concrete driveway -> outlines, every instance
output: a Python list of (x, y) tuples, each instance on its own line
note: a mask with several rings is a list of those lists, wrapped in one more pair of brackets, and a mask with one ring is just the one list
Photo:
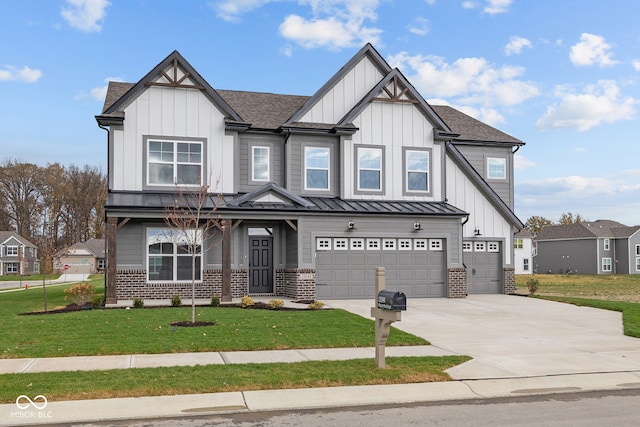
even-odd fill
[[(529, 377), (567, 374), (636, 371), (640, 370), (640, 339), (623, 336), (621, 313), (517, 296), (497, 295), (472, 295), (464, 299), (407, 299), (409, 309), (402, 313), (402, 320), (392, 326), (429, 340), (432, 344), (452, 354), (461, 354), (473, 357), (471, 361), (450, 369), (448, 373), (455, 379), (475, 379)], [(344, 309), (370, 319), (370, 308), (373, 304), (373, 300), (328, 301), (327, 306)]]

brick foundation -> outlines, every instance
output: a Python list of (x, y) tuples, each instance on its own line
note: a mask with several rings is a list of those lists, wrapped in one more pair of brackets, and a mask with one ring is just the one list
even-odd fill
[(504, 268), (503, 279), (503, 294), (512, 294), (516, 293), (515, 280), (515, 268)]
[(447, 298), (466, 298), (467, 294), (466, 272), (466, 268), (448, 268), (448, 281)]

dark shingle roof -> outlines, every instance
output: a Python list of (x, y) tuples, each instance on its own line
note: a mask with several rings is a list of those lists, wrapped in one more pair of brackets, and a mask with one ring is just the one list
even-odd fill
[(4, 242), (12, 237), (14, 238), (23, 244), (27, 246), (33, 247), (37, 247), (33, 243), (28, 240), (17, 233), (13, 231), (0, 231), (0, 243)]
[(451, 129), (455, 133), (461, 135), (455, 139), (458, 140), (496, 142), (522, 144), (522, 141), (472, 117), (464, 113), (449, 106), (434, 105), (432, 108)]
[(629, 228), (618, 222), (609, 220), (599, 220), (592, 222), (588, 221), (563, 225), (548, 225), (543, 228), (534, 240), (558, 240), (571, 239), (594, 238), (613, 238), (617, 237), (613, 230), (619, 228)]
[[(251, 124), (252, 128), (267, 129), (277, 129), (287, 122), (304, 104), (310, 98), (309, 96), (287, 95), (268, 93), (226, 90), (215, 90), (240, 116), (244, 121)], [(494, 142), (522, 144), (522, 141), (448, 106), (433, 105), (432, 108), (453, 132), (460, 135), (456, 140)], [(131, 83), (109, 82), (108, 89), (103, 109), (103, 113), (135, 85)], [(294, 123), (292, 127), (311, 128), (332, 128), (337, 124), (299, 123)]]

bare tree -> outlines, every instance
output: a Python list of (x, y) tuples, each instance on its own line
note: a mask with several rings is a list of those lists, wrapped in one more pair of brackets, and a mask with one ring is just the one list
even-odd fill
[(38, 205), (40, 201), (40, 190), (42, 182), (42, 176), (40, 168), (36, 165), (28, 163), (20, 163), (17, 161), (6, 160), (0, 167), (0, 193), (2, 193), (5, 201), (5, 213), (16, 226), (16, 231), (21, 235), (27, 238), (32, 238), (33, 234), (34, 226), (37, 219)]
[(213, 241), (213, 237), (221, 227), (219, 217), (216, 212), (215, 196), (209, 192), (209, 186), (203, 185), (189, 192), (177, 186), (174, 196), (174, 205), (165, 211), (165, 222), (172, 232), (172, 238), (177, 246), (176, 253), (190, 254), (191, 264), (191, 322), (195, 323), (196, 280), (203, 280), (200, 276), (200, 268), (197, 264), (197, 260), (202, 258), (206, 240)]
[(106, 193), (105, 189), (106, 185), (105, 178), (97, 168), (92, 168), (86, 165), (83, 170), (73, 165), (67, 169), (66, 178), (67, 182), (65, 196), (66, 245), (70, 245), (76, 242), (81, 242), (93, 237), (102, 237), (96, 235), (93, 229), (94, 221), (97, 216), (96, 207), (98, 206), (101, 197), (105, 197)]

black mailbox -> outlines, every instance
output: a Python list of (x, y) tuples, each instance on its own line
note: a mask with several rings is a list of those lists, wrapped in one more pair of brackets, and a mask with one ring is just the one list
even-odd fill
[(383, 290), (378, 293), (377, 304), (377, 308), (394, 311), (406, 311), (406, 297), (404, 293), (400, 292)]

